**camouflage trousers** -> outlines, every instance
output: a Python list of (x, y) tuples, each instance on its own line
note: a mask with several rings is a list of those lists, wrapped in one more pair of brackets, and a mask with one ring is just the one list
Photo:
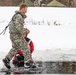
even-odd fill
[(18, 53), (18, 50), (23, 50), (24, 60), (26, 61), (30, 60), (30, 49), (28, 44), (23, 37), (18, 34), (10, 34), (10, 38), (12, 43), (12, 49), (8, 52), (9, 53), (5, 56), (11, 60), (14, 55), (14, 54)]

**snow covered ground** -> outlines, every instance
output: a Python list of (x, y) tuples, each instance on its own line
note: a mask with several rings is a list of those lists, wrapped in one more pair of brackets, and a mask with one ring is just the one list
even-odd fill
[[(76, 8), (54, 8), (48, 7), (50, 8), (44, 7), (46, 8), (41, 7), (43, 8), (37, 7), (29, 7), (27, 13), (27, 19), (25, 21), (26, 23), (25, 24), (28, 29), (30, 29), (30, 34), (28, 35), (34, 43), (35, 47), (35, 52), (34, 50), (33, 56), (34, 60), (39, 61), (76, 61), (76, 19), (75, 21), (76, 15)], [(13, 15), (15, 10), (18, 10), (18, 7), (0, 7), (0, 33), (8, 24), (11, 19), (12, 15)], [(11, 42), (9, 37), (9, 33), (8, 28), (4, 36), (2, 35), (0, 35), (0, 59), (1, 61), (10, 49), (11, 47)], [(49, 21), (50, 25), (48, 25), (48, 23)], [(40, 21), (41, 23), (38, 22)], [(40, 24), (42, 25), (39, 25)], [(58, 25), (55, 25), (56, 24)]]

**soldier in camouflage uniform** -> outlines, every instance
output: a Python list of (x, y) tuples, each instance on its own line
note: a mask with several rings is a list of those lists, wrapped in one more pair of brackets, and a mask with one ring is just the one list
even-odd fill
[(24, 38), (28, 32), (24, 27), (23, 29), (24, 25), (24, 20), (26, 17), (25, 13), (27, 12), (27, 6), (23, 4), (22, 6), (21, 4), (20, 10), (15, 12), (15, 14), (9, 24), (9, 29), (10, 37), (12, 44), (12, 48), (3, 60), (4, 65), (9, 69), (11, 68), (10, 65), (10, 61), (14, 55), (14, 54), (18, 52), (18, 50), (23, 50), (24, 60), (26, 61), (30, 60), (30, 50), (28, 44), (25, 40)]

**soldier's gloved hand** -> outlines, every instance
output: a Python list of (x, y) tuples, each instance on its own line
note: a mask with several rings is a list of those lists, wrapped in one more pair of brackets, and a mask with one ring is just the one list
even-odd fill
[(30, 32), (30, 30), (26, 28), (25, 27), (26, 33), (27, 36)]
[(26, 33), (22, 35), (24, 39), (26, 36), (27, 38), (27, 36), (30, 32), (30, 30), (26, 28), (25, 29)]

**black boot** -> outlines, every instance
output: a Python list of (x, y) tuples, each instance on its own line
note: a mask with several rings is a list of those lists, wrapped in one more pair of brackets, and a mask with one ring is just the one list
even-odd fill
[(9, 69), (11, 68), (10, 65), (10, 59), (6, 57), (6, 58), (3, 59), (3, 62), (5, 66)]
[(29, 66), (29, 68), (36, 68), (36, 66), (33, 61), (29, 60), (30, 61), (26, 62), (26, 66)]

